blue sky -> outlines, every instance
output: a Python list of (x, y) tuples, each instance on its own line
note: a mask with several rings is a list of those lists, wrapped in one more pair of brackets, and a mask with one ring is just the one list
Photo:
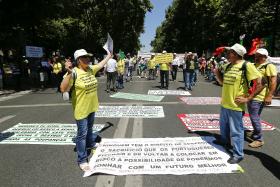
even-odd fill
[(144, 52), (149, 52), (151, 49), (150, 42), (154, 39), (156, 31), (156, 29), (161, 23), (165, 18), (165, 11), (170, 4), (171, 6), (171, 4), (173, 0), (150, 0), (154, 7), (151, 12), (146, 13), (144, 28), (145, 31), (144, 32), (140, 37), (141, 44), (145, 46), (140, 50)]

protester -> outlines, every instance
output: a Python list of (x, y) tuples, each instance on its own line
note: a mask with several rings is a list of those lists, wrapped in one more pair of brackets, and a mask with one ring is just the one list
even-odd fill
[(117, 75), (118, 73), (117, 82), (117, 89), (122, 89), (124, 88), (123, 79), (125, 71), (125, 62), (123, 58), (122, 60), (120, 56), (118, 56), (117, 69)]
[(65, 68), (67, 71), (67, 73), (63, 80), (61, 84), (61, 92), (67, 92), (73, 85), (74, 89), (72, 92), (72, 102), (74, 113), (74, 117), (76, 121), (77, 125), (77, 132), (76, 145), (78, 158), (77, 161), (81, 170), (85, 171), (89, 171), (90, 169), (88, 162), (88, 158), (91, 151), (87, 148), (93, 148), (95, 145), (95, 141), (97, 134), (92, 132), (92, 128), (94, 121), (95, 113), (98, 109), (98, 100), (97, 91), (98, 83), (95, 77), (96, 72), (103, 68), (108, 61), (111, 57), (111, 54), (107, 54), (106, 58), (96, 65), (89, 66), (90, 58), (88, 58), (92, 55), (83, 49), (75, 50), (74, 58), (77, 62), (77, 67), (72, 68), (72, 63), (69, 61), (65, 62)]
[(55, 80), (55, 84), (57, 88), (57, 92), (60, 92), (60, 84), (63, 78), (62, 64), (59, 61), (58, 63), (57, 57), (53, 57), (52, 60), (53, 75)]
[[(244, 157), (243, 146), (244, 148), (244, 131), (243, 122), (242, 118), (245, 110), (245, 104), (253, 98), (262, 89), (261, 82), (261, 75), (252, 63), (246, 63), (243, 59), (243, 57), (246, 53), (246, 49), (242, 45), (238, 44), (234, 44), (230, 49), (228, 55), (228, 59), (230, 64), (224, 67), (224, 76), (222, 77), (219, 71), (215, 71), (218, 81), (223, 85), (222, 90), (222, 96), (220, 118), (220, 128), (221, 138), (214, 141), (215, 144), (223, 145), (227, 149), (231, 147), (230, 141), (231, 143), (232, 141), (233, 151), (232, 155), (228, 161), (228, 163), (233, 164), (240, 162)], [(248, 85), (246, 80), (250, 81), (255, 80), (257, 85), (255, 90), (250, 94), (248, 94)]]
[(148, 79), (150, 80), (154, 80), (155, 78), (155, 73), (156, 75), (155, 68), (156, 64), (155, 61), (155, 57), (154, 59), (155, 55), (153, 52), (151, 55), (151, 57), (148, 61), (149, 76)]
[[(161, 87), (159, 88), (163, 89), (164, 88), (168, 89), (169, 85), (169, 64), (172, 62), (167, 62), (169, 63), (162, 63), (158, 64), (160, 65), (160, 77)], [(168, 53), (165, 50), (161, 53), (163, 54)], [(164, 86), (164, 84), (165, 82), (166, 86)]]
[(105, 67), (107, 74), (107, 82), (106, 86), (107, 86), (106, 92), (109, 93), (110, 93), (111, 87), (111, 83), (112, 85), (112, 89), (115, 93), (117, 91), (116, 87), (115, 83), (116, 85), (117, 71), (117, 61), (115, 59), (115, 55), (113, 59), (112, 57), (108, 62)]
[(21, 70), (19, 62), (13, 58), (13, 62), (10, 62), (10, 68), (12, 72), (12, 76), (14, 83), (14, 89), (17, 91), (21, 90)]
[(185, 73), (186, 71), (185, 80), (185, 90), (192, 90), (193, 82), (193, 78), (195, 71), (195, 65), (194, 56), (192, 52), (189, 52), (185, 62), (186, 64), (186, 68)]
[(133, 68), (134, 66), (133, 60), (134, 60), (131, 56), (129, 52), (127, 55), (128, 67), (127, 71), (126, 80), (127, 82), (132, 81)]
[(174, 55), (173, 59), (174, 58), (171, 65), (172, 65), (171, 76), (172, 74), (172, 80), (175, 81), (177, 77), (178, 66), (180, 65), (180, 61), (179, 56), (178, 57), (176, 53), (172, 54)]
[(197, 55), (194, 55), (194, 59), (193, 57), (194, 61), (194, 73), (193, 77), (192, 86), (195, 86), (198, 81), (199, 68), (199, 64)]
[(275, 66), (267, 61), (268, 56), (268, 52), (265, 48), (261, 48), (256, 51), (255, 58), (255, 65), (257, 69), (262, 75), (264, 82), (265, 82), (264, 89), (250, 101), (248, 102), (247, 107), (248, 105), (248, 110), (253, 128), (253, 132), (248, 133), (246, 134), (249, 138), (253, 140), (249, 145), (251, 147), (256, 148), (260, 147), (264, 144), (262, 132), (261, 121), (260, 116), (264, 105), (270, 105), (271, 103), (273, 94), (276, 88), (276, 85), (277, 71)]

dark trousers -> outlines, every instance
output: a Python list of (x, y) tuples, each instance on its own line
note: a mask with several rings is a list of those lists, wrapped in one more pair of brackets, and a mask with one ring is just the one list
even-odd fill
[(172, 65), (172, 71), (171, 72), (173, 81), (176, 80), (177, 75), (178, 65)]
[(112, 82), (113, 89), (117, 88), (115, 86), (117, 74), (117, 72), (107, 72), (107, 90), (110, 90), (111, 84)]
[(164, 81), (165, 79), (166, 87), (170, 86), (169, 85), (169, 71), (168, 70), (164, 71), (165, 70), (160, 70), (160, 77), (161, 85), (162, 89), (164, 86)]

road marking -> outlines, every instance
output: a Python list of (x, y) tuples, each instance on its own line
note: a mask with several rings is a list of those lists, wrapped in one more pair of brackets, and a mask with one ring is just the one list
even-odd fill
[(0, 123), (1, 123), (10, 119), (16, 116), (17, 115), (11, 115), (7, 116), (0, 118)]
[[(132, 138), (142, 138), (143, 136), (143, 118), (135, 118), (134, 121), (133, 125)], [(136, 175), (132, 176), (126, 176), (125, 187), (132, 187), (130, 186), (137, 187), (142, 187), (143, 185), (143, 176), (141, 175)]]
[[(125, 135), (129, 121), (129, 118), (121, 118), (118, 123), (113, 138), (124, 138), (125, 136)], [(97, 178), (97, 180), (95, 186), (98, 187), (113, 187), (114, 185), (115, 176), (107, 175), (99, 175)]]
[[(103, 105), (129, 105), (127, 106), (134, 105), (170, 105), (185, 104), (181, 102), (101, 102), (98, 104)], [(69, 106), (72, 104), (70, 103), (55, 103), (51, 104), (40, 104), (22, 105), (6, 105), (0, 106), (0, 110), (2, 108), (27, 108), (34, 107), (48, 107), (65, 106)]]
[(27, 91), (22, 91), (8, 95), (9, 96), (0, 97), (0, 101), (4, 101), (12, 99), (19, 97), (20, 97), (29, 93), (33, 91), (31, 90), (25, 90)]

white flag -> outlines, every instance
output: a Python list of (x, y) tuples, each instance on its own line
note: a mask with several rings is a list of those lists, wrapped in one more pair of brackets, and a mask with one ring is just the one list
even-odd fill
[(107, 52), (112, 53), (113, 53), (113, 41), (109, 33), (108, 32), (107, 39), (107, 40), (103, 47)]

